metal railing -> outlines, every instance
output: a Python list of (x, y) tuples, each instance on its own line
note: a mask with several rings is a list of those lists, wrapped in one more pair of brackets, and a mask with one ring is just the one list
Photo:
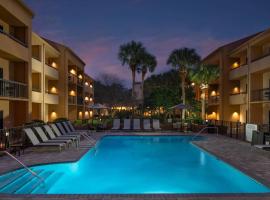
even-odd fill
[(211, 129), (215, 129), (218, 136), (218, 127), (214, 126), (215, 127), (206, 127), (202, 128), (199, 132), (192, 137), (192, 140), (199, 136), (201, 134), (206, 130)]
[(76, 102), (76, 96), (68, 96), (68, 103), (73, 105), (74, 104), (75, 106)]
[(1, 79), (0, 80), (0, 96), (5, 97), (19, 98), (23, 98), (27, 99), (28, 97), (28, 88), (27, 84), (14, 81), (7, 80)]
[(41, 177), (35, 172), (25, 165), (24, 163), (14, 156), (7, 151), (1, 151), (18, 163), (26, 170), (30, 173), (35, 177), (39, 179), (39, 181), (43, 183), (43, 187), (45, 184), (45, 180)]
[(254, 90), (251, 92), (251, 101), (270, 101), (270, 88), (266, 88), (262, 89)]
[(218, 95), (214, 96), (209, 96), (208, 98), (208, 102), (207, 100), (208, 104), (218, 104), (220, 100), (220, 96)]

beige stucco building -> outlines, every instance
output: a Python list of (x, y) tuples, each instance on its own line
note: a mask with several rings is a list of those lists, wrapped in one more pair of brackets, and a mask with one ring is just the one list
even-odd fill
[(94, 100), (93, 79), (84, 72), (85, 63), (69, 47), (43, 38), (32, 32), (32, 24), (33, 12), (20, 0), (0, 0), (0, 98), (0, 129), (18, 126), (30, 121), (35, 120), (52, 121), (57, 118), (63, 117), (72, 120), (79, 119), (83, 119), (91, 117), (90, 106)]
[(204, 59), (204, 62), (214, 64), (220, 67), (220, 78), (216, 82), (211, 84), (208, 91), (208, 102), (207, 119), (216, 119), (228, 121), (236, 121), (260, 124), (270, 124), (270, 44), (270, 30), (266, 30), (232, 43), (226, 45), (213, 52)]

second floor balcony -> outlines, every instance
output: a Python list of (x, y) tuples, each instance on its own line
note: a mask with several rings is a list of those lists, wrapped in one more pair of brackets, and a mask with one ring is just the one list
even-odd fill
[(218, 95), (214, 95), (216, 96), (209, 96), (207, 101), (208, 103), (208, 105), (218, 105), (220, 101), (220, 96)]
[(71, 105), (76, 105), (76, 96), (68, 96), (68, 104)]
[(270, 101), (270, 88), (266, 88), (262, 89), (254, 90), (251, 92), (251, 100), (252, 102), (261, 101)]
[(241, 92), (237, 93), (234, 93), (230, 95), (230, 104), (233, 105), (238, 105), (245, 104), (247, 101), (247, 93), (245, 92)]
[(28, 99), (28, 86), (27, 84), (14, 81), (8, 80), (0, 79), (0, 97), (14, 98), (19, 99)]

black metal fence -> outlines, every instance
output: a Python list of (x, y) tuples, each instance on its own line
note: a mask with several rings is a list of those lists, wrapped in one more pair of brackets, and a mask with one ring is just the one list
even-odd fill
[(0, 79), (0, 96), (6, 97), (19, 98), (28, 98), (28, 88), (27, 84), (17, 82), (8, 80)]

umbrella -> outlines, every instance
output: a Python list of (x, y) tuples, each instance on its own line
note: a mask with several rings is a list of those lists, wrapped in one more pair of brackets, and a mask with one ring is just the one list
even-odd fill
[(90, 106), (88, 107), (92, 109), (98, 109), (96, 110), (101, 109), (109, 109), (109, 108), (103, 105), (98, 103), (99, 104), (94, 104)]
[(178, 104), (174, 106), (169, 109), (176, 109), (181, 110), (186, 109), (190, 109), (192, 108), (188, 105), (182, 104)]

